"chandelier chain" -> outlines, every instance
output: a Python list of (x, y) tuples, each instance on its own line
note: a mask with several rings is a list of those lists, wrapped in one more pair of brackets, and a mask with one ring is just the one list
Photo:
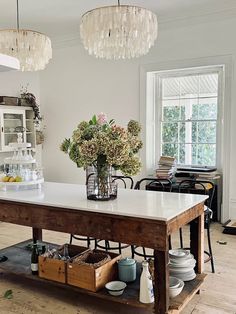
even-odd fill
[(19, 32), (19, 5), (18, 0), (17, 1), (17, 29)]

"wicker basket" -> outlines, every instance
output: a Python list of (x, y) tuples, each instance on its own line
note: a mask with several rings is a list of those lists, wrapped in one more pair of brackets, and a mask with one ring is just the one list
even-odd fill
[(109, 261), (111, 260), (111, 258), (109, 254), (101, 252), (91, 251), (89, 253), (89, 251), (77, 257), (73, 260), (73, 263), (76, 263), (80, 265), (87, 265), (94, 268), (97, 268), (103, 265)]

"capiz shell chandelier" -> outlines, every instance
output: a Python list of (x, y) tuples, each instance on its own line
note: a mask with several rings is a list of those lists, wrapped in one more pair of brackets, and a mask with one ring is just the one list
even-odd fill
[(17, 1), (17, 29), (6, 29), (0, 30), (0, 53), (12, 56), (18, 59), (20, 63), (20, 71), (34, 71), (43, 70), (46, 66), (52, 57), (52, 53), (51, 40), (45, 35), (39, 32), (31, 30), (21, 29), (19, 27), (19, 17), (18, 0)]
[(20, 29), (9, 29), (5, 30), (0, 30), (0, 52), (17, 58), (20, 63), (20, 71), (34, 71), (43, 70), (49, 61), (52, 57), (52, 53), (51, 42), (49, 38), (43, 34), (35, 31)]
[(153, 46), (157, 37), (158, 29), (158, 24), (156, 15), (147, 9), (135, 6), (125, 5), (120, 5), (118, 0), (118, 5), (101, 7), (87, 12), (82, 16), (80, 27), (80, 34), (84, 46), (90, 55), (94, 55), (98, 58), (113, 59), (113, 60), (139, 57), (148, 53), (149, 49)]

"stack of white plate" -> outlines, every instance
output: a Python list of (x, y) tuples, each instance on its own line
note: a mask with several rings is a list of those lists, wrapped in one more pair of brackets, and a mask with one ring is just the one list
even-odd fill
[(193, 280), (196, 276), (194, 269), (195, 265), (196, 265), (196, 261), (193, 256), (189, 251), (181, 249), (177, 249), (179, 250), (170, 250), (169, 252), (170, 264), (169, 263), (170, 276), (172, 276), (178, 278), (183, 281), (188, 281)]

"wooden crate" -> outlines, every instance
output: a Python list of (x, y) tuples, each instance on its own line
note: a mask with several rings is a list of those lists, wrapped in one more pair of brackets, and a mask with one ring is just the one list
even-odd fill
[[(106, 263), (98, 268), (94, 269), (94, 268), (88, 265), (80, 265), (72, 262), (71, 260), (67, 265), (67, 284), (75, 286), (82, 288), (95, 292), (104, 287), (107, 282), (117, 279), (118, 275), (118, 269), (117, 262), (121, 257), (121, 255), (109, 252), (110, 257), (111, 255), (111, 260)], [(98, 252), (105, 252), (103, 251), (95, 250)]]
[[(67, 262), (61, 260), (49, 258), (47, 257), (39, 256), (39, 277), (55, 281), (62, 283), (66, 283), (66, 272), (67, 268), (66, 266)], [(89, 248), (72, 245), (68, 245), (69, 256), (72, 257), (77, 256), (82, 253), (87, 251), (88, 249)]]

